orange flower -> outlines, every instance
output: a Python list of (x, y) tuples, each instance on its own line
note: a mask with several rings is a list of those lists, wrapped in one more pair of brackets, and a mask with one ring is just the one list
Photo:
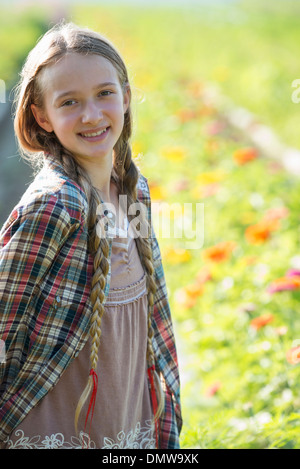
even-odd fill
[(192, 284), (190, 284), (185, 287), (184, 288), (185, 291), (189, 298), (196, 298), (202, 294), (203, 293), (203, 289), (202, 285), (194, 283)]
[(219, 381), (217, 381), (214, 383), (206, 389), (205, 394), (207, 397), (211, 397), (215, 395), (219, 390), (221, 387), (221, 382)]
[(194, 283), (189, 284), (182, 288), (176, 291), (176, 294), (175, 294), (177, 302), (181, 304), (185, 308), (190, 308), (194, 306), (197, 302), (197, 298), (203, 294), (204, 290), (204, 284), (212, 278), (210, 272), (207, 268), (203, 268), (197, 275)]
[(286, 354), (287, 361), (291, 364), (299, 364), (300, 362), (300, 346), (296, 346), (287, 351)]
[(196, 298), (188, 298), (184, 291), (179, 291), (181, 292), (177, 292), (176, 297), (177, 302), (181, 305), (181, 307), (185, 309), (189, 309), (195, 306), (197, 300), (196, 299)]
[(279, 228), (279, 219), (286, 216), (286, 211), (279, 210), (275, 210), (271, 209), (273, 210), (268, 211), (262, 220), (257, 223), (252, 225), (247, 228), (245, 232), (245, 236), (249, 243), (254, 244), (261, 244), (267, 241), (270, 237), (272, 232)]
[(243, 165), (257, 158), (258, 157), (258, 153), (256, 149), (254, 148), (248, 147), (246, 148), (242, 148), (237, 150), (233, 153), (233, 157), (235, 161), (238, 165)]
[(210, 261), (213, 262), (222, 262), (228, 259), (230, 256), (233, 250), (236, 246), (236, 243), (230, 241), (219, 242), (218, 244), (207, 249), (203, 252), (203, 255), (205, 259)]
[(245, 236), (248, 242), (252, 244), (261, 244), (265, 242), (270, 238), (272, 230), (272, 226), (268, 223), (264, 222), (259, 222), (259, 223), (252, 225), (247, 228), (245, 232)]
[(192, 307), (196, 304), (197, 300), (198, 297), (203, 294), (203, 286), (201, 285), (194, 284), (190, 284), (176, 291), (175, 296), (177, 302), (184, 308), (188, 309)]
[(263, 327), (269, 323), (273, 321), (274, 318), (272, 314), (270, 313), (268, 313), (257, 317), (252, 320), (251, 320), (250, 324), (254, 329), (258, 330)]

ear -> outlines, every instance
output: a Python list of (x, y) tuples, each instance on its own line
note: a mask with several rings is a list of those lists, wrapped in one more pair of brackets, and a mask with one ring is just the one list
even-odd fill
[(123, 96), (123, 104), (124, 114), (126, 113), (129, 107), (131, 99), (131, 90), (129, 85), (128, 83), (125, 87), (125, 90)]
[(53, 130), (52, 124), (51, 123), (47, 117), (45, 111), (41, 108), (35, 105), (36, 104), (31, 104), (31, 109), (36, 121), (40, 127), (48, 132), (52, 132)]

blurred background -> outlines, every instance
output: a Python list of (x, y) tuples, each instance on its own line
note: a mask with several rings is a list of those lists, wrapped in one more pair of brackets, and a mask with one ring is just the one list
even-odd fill
[[(299, 385), (300, 342), (299, 295), (300, 279), (299, 229), (299, 151), (300, 67), (299, 53), (300, 35), (300, 0), (192, 1), (185, 0), (85, 1), (0, 1), (0, 221), (1, 227), (32, 179), (32, 168), (19, 157), (13, 130), (13, 90), (26, 55), (45, 31), (63, 18), (99, 31), (114, 42), (127, 63), (134, 95), (133, 105), (135, 126), (132, 144), (134, 159), (150, 183), (155, 228), (159, 237), (177, 339), (182, 382), (183, 428), (180, 445), (185, 448), (276, 448), (299, 449), (300, 402)], [(197, 227), (195, 213), (182, 213), (183, 203), (202, 203), (204, 207), (204, 245), (196, 249), (187, 249), (186, 238), (164, 237), (160, 231), (159, 220), (164, 217), (164, 202), (178, 205), (172, 216), (173, 225), (188, 222)]]

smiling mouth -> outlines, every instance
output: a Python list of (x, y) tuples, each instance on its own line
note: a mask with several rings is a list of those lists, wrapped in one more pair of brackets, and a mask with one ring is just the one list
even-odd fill
[(79, 134), (80, 136), (88, 138), (101, 136), (102, 134), (106, 133), (109, 128), (110, 127), (107, 127), (103, 129), (95, 132), (83, 132)]

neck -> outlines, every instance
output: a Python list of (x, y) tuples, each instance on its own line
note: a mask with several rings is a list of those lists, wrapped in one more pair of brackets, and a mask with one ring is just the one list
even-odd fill
[(112, 188), (112, 180), (111, 176), (113, 167), (112, 158), (107, 158), (100, 161), (95, 159), (88, 160), (79, 158), (77, 157), (79, 162), (83, 166), (90, 178), (93, 186), (97, 189), (100, 195), (103, 202), (111, 203), (112, 195), (113, 197), (112, 190), (115, 188)]

